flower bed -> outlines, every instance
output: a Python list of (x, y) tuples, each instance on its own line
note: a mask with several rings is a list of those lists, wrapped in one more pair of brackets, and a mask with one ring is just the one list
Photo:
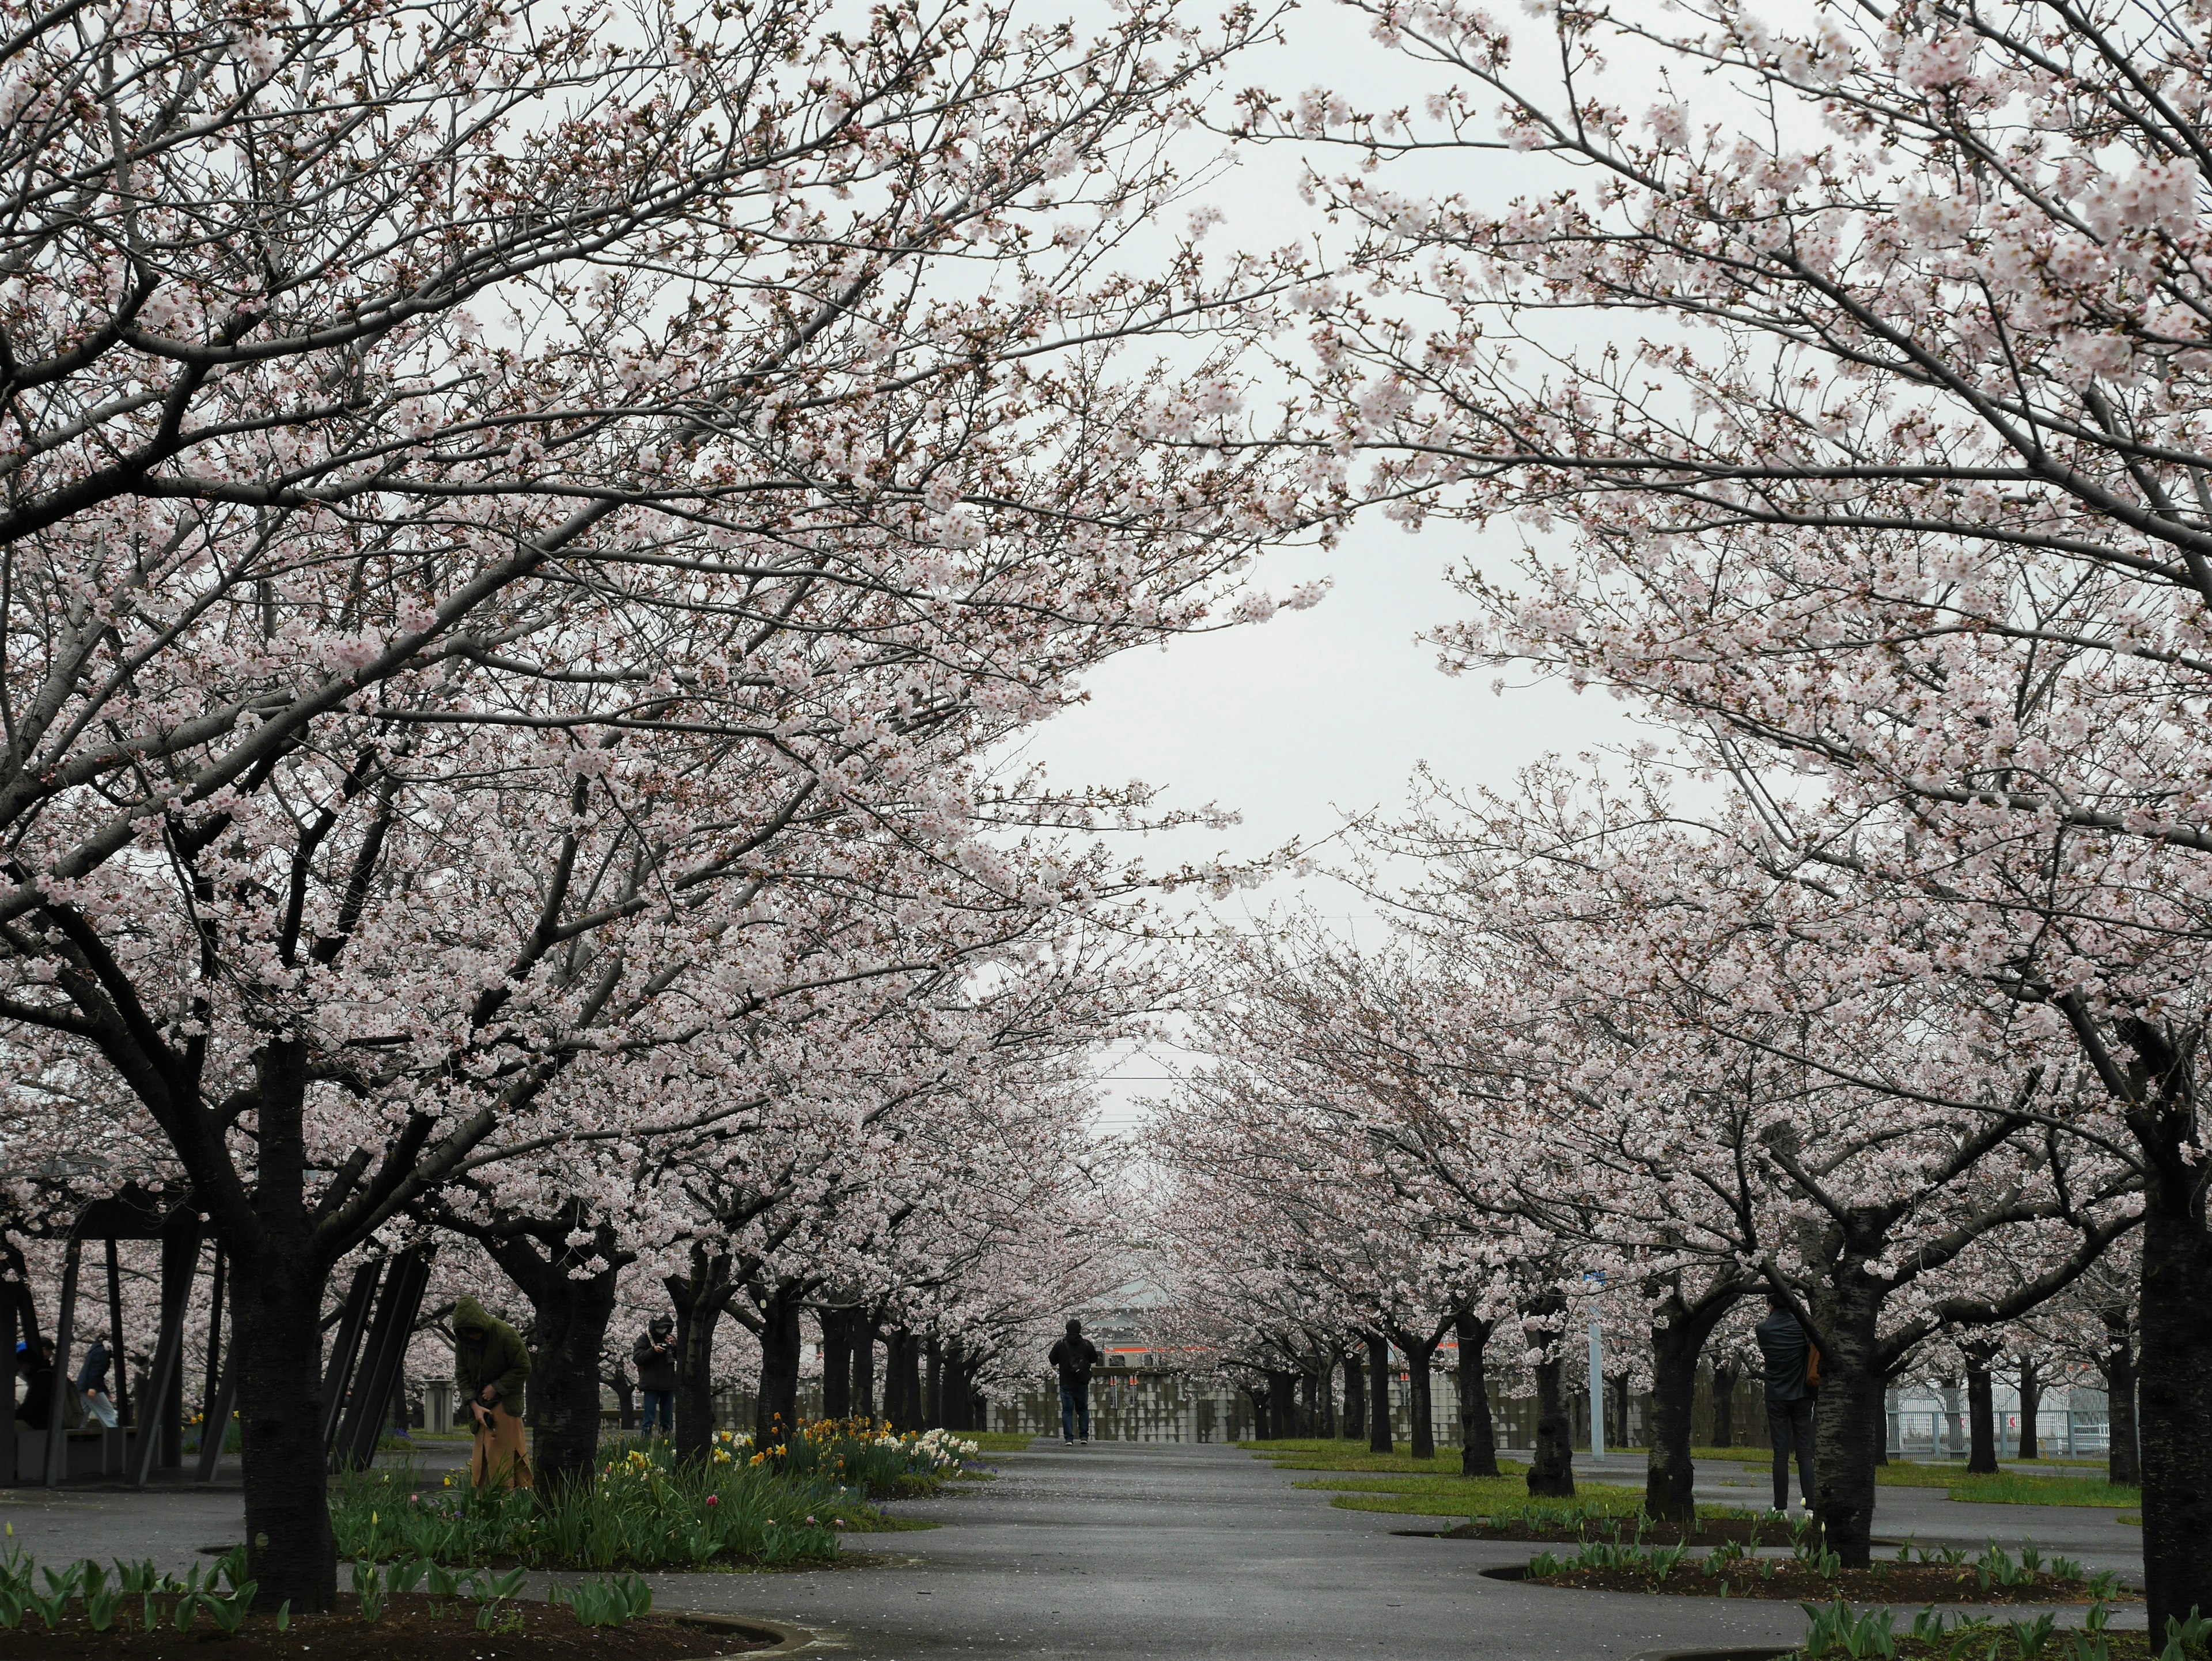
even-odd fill
[(975, 1449), (941, 1432), (902, 1436), (825, 1421), (799, 1428), (782, 1447), (757, 1451), (749, 1435), (718, 1433), (707, 1460), (689, 1465), (673, 1461), (665, 1443), (641, 1443), (607, 1460), (594, 1482), (541, 1493), (471, 1490), (463, 1476), (431, 1477), (413, 1470), (367, 1472), (333, 1486), (332, 1519), (342, 1559), (597, 1570), (783, 1566), (834, 1559), (841, 1530), (879, 1524), (872, 1500), (930, 1490), (962, 1468)]
[(215, 1645), (226, 1661), (273, 1661), (311, 1652), (321, 1661), (379, 1661), (399, 1654), (417, 1661), (682, 1661), (771, 1648), (781, 1640), (770, 1630), (651, 1613), (650, 1589), (633, 1576), (562, 1586), (545, 1599), (522, 1599), (522, 1574), (441, 1575), (422, 1563), (396, 1576), (365, 1561), (353, 1566), (353, 1590), (327, 1615), (252, 1609), (257, 1585), (244, 1579), (244, 1553), (234, 1549), (204, 1581), (197, 1566), (186, 1581), (161, 1573), (149, 1562), (103, 1567), (88, 1559), (63, 1568), (40, 1567), (19, 1550), (0, 1561), (0, 1661), (73, 1657), (124, 1658), (135, 1661), (203, 1661)]
[(1571, 1557), (1540, 1552), (1518, 1576), (1528, 1584), (1575, 1589), (1798, 1601), (1850, 1597), (1889, 1603), (2103, 1603), (2121, 1594), (2113, 1574), (2087, 1575), (2079, 1564), (2060, 1556), (2045, 1560), (2030, 1542), (2016, 1558), (1994, 1544), (1972, 1561), (1962, 1550), (1903, 1548), (1895, 1561), (1850, 1571), (1813, 1541), (1802, 1542), (1790, 1557), (1759, 1556), (1731, 1542), (1700, 1557), (1683, 1545), (1626, 1542), (1588, 1538)]

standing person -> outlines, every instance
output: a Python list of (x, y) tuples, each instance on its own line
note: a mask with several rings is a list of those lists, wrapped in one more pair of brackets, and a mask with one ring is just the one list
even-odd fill
[(1054, 1345), (1048, 1356), (1048, 1362), (1056, 1368), (1059, 1375), (1064, 1439), (1068, 1445), (1075, 1445), (1079, 1431), (1081, 1441), (1089, 1443), (1088, 1379), (1101, 1358), (1099, 1350), (1082, 1335), (1079, 1320), (1070, 1318), (1064, 1336)]
[(675, 1324), (672, 1316), (657, 1316), (633, 1347), (633, 1358), (643, 1400), (640, 1439), (653, 1437), (657, 1421), (661, 1436), (673, 1436), (673, 1397), (677, 1384), (673, 1339)]
[(513, 1326), (491, 1316), (473, 1295), (459, 1299), (452, 1318), (456, 1340), (454, 1379), (476, 1428), (470, 1469), (471, 1485), (530, 1488), (533, 1484), (525, 1447), (522, 1419), (530, 1360), (521, 1337)]
[(1769, 1313), (1753, 1329), (1765, 1364), (1765, 1399), (1773, 1450), (1774, 1510), (1788, 1510), (1790, 1456), (1794, 1443), (1797, 1454), (1802, 1509), (1811, 1505), (1814, 1493), (1814, 1453), (1816, 1350), (1785, 1299), (1778, 1293), (1768, 1294)]
[(118, 1421), (117, 1410), (110, 1396), (107, 1379), (112, 1360), (107, 1333), (101, 1332), (94, 1335), (75, 1383), (86, 1413), (106, 1427), (114, 1427)]

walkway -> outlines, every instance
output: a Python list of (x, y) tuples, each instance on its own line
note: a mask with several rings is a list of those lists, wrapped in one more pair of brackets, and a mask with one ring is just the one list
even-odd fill
[[(1620, 1661), (1650, 1650), (1787, 1644), (1803, 1633), (1795, 1604), (1569, 1593), (1484, 1579), (1480, 1568), (1525, 1561), (1532, 1548), (1406, 1536), (1424, 1519), (1334, 1509), (1327, 1494), (1291, 1486), (1313, 1474), (1279, 1470), (1232, 1447), (1108, 1443), (1073, 1451), (1041, 1441), (1031, 1452), (994, 1458), (999, 1477), (934, 1500), (899, 1503), (896, 1513), (943, 1527), (853, 1538), (877, 1563), (816, 1571), (656, 1576), (659, 1604), (769, 1616), (819, 1633), (818, 1650), (881, 1661), (939, 1661), (943, 1658), (1133, 1658), (1474, 1657), (1484, 1661)], [(0, 1517), (40, 1559), (151, 1555), (177, 1569), (238, 1536), (238, 1495), (235, 1490), (161, 1493), (0, 1491)], [(1951, 1506), (1933, 1490), (1882, 1490), (1882, 1531), (1975, 1545), (1992, 1529), (2112, 1567), (2132, 1566), (2133, 1531), (2079, 1509)], [(1723, 1466), (1700, 1485), (1702, 1499), (1742, 1501), (1719, 1483), (1735, 1474)], [(2076, 1534), (2121, 1544), (2101, 1552), (2069, 1543)]]

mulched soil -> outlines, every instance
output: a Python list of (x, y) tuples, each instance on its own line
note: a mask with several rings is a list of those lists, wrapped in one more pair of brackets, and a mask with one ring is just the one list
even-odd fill
[[(1646, 1524), (1640, 1538), (1650, 1544), (1711, 1547), (1733, 1542), (1751, 1545), (1787, 1546), (1792, 1540), (1787, 1524), (1747, 1519), (1707, 1519), (1688, 1531), (1678, 1526)], [(1408, 1536), (1464, 1540), (1579, 1543), (1585, 1536), (1576, 1529), (1553, 1526), (1533, 1526), (1512, 1519), (1498, 1524), (1472, 1520), (1445, 1530), (1403, 1530)], [(1592, 1523), (1584, 1528), (1601, 1531), (1603, 1524)]]
[[(1886, 1565), (1866, 1570), (1845, 1570), (1829, 1579), (1807, 1565), (1791, 1560), (1777, 1562), (1771, 1579), (1749, 1564), (1734, 1565), (1728, 1573), (1708, 1577), (1696, 1563), (1679, 1564), (1662, 1583), (1644, 1569), (1569, 1568), (1541, 1578), (1522, 1576), (1527, 1585), (1566, 1589), (1655, 1593), (1672, 1596), (1717, 1597), (1741, 1598), (1827, 1602), (1841, 1597), (1853, 1603), (2036, 1605), (2088, 1603), (2095, 1600), (2082, 1582), (2060, 1582), (2041, 1575), (2027, 1585), (1984, 1587), (1973, 1569), (1941, 1564)], [(2111, 1602), (2131, 1597), (2124, 1591)]]
[[(139, 1628), (140, 1599), (126, 1598), (109, 1631), (96, 1634), (84, 1622), (82, 1603), (73, 1603), (59, 1628), (49, 1631), (38, 1614), (27, 1611), (21, 1627), (0, 1630), (0, 1661), (68, 1661), (75, 1657), (119, 1661), (390, 1661), (399, 1656), (412, 1661), (688, 1661), (772, 1648), (777, 1640), (649, 1614), (619, 1628), (581, 1626), (569, 1609), (538, 1601), (509, 1603), (498, 1631), (482, 1632), (473, 1624), (478, 1606), (466, 1601), (441, 1603), (420, 1593), (393, 1597), (380, 1620), (372, 1625), (359, 1621), (357, 1599), (347, 1593), (332, 1615), (293, 1615), (288, 1632), (279, 1634), (270, 1615), (252, 1615), (234, 1638), (226, 1638), (202, 1615), (181, 1634), (166, 1621), (149, 1633)], [(157, 1615), (165, 1614), (169, 1600), (156, 1599)], [(131, 1616), (130, 1630), (123, 1630), (124, 1612)]]

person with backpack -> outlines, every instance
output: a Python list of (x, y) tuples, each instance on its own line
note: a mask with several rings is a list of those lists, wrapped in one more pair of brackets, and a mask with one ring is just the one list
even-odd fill
[(675, 1323), (672, 1316), (657, 1316), (634, 1344), (633, 1357), (643, 1402), (640, 1438), (653, 1437), (657, 1422), (662, 1437), (673, 1437), (673, 1404), (677, 1379), (673, 1339)]
[(1788, 1510), (1790, 1458), (1793, 1445), (1796, 1451), (1802, 1496), (1801, 1512), (1811, 1506), (1815, 1492), (1814, 1455), (1819, 1353), (1787, 1301), (1778, 1292), (1768, 1296), (1769, 1313), (1753, 1329), (1765, 1365), (1765, 1398), (1773, 1451), (1772, 1469), (1775, 1511)]
[(1058, 1371), (1064, 1439), (1071, 1446), (1079, 1439), (1088, 1445), (1090, 1424), (1087, 1392), (1091, 1372), (1102, 1359), (1098, 1349), (1082, 1335), (1080, 1321), (1071, 1317), (1066, 1323), (1066, 1335), (1052, 1347), (1047, 1360)]

